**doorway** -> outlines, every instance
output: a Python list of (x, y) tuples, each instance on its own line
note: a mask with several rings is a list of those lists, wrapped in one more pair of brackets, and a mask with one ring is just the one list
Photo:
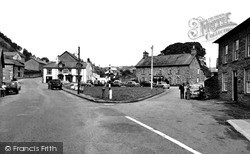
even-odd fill
[(237, 88), (238, 90), (237, 86), (238, 88), (237, 83), (238, 79), (237, 78), (237, 71), (233, 71), (232, 81), (233, 79), (232, 84), (233, 82), (232, 90), (232, 99), (233, 101), (237, 101), (238, 99), (238, 95)]

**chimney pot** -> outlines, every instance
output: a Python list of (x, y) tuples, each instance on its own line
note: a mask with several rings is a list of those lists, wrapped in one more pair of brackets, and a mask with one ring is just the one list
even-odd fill
[(191, 50), (191, 55), (195, 56), (197, 53), (197, 51), (194, 45), (193, 44), (193, 48)]
[(148, 57), (148, 52), (144, 51), (146, 52), (143, 52), (143, 59), (147, 57)]

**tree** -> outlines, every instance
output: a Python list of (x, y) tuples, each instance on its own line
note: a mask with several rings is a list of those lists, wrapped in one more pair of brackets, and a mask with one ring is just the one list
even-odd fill
[(23, 54), (25, 57), (25, 61), (31, 60), (30, 59), (32, 55), (32, 53), (28, 52), (28, 50), (24, 48), (23, 50)]
[(6, 49), (9, 49), (11, 51), (15, 51), (15, 50), (19, 51), (23, 48), (21, 47), (14, 42), (13, 43), (11, 39), (10, 39), (2, 33), (0, 31), (0, 38), (1, 38), (8, 43), (11, 47)]
[(46, 57), (41, 58), (42, 61), (46, 61), (47, 64), (49, 62), (49, 59)]
[(176, 54), (191, 53), (191, 49), (192, 49), (194, 45), (197, 51), (197, 55), (196, 53), (197, 59), (198, 59), (201, 66), (202, 71), (204, 72), (205, 76), (210, 76), (211, 73), (208, 68), (205, 61), (206, 60), (205, 55), (206, 55), (206, 51), (199, 42), (187, 42), (185, 43), (175, 43), (168, 46), (162, 51), (160, 55), (167, 55)]

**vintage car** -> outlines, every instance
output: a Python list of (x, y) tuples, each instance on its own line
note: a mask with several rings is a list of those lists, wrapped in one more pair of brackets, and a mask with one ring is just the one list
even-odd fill
[(10, 80), (12, 81), (7, 81), (3, 82), (5, 88), (6, 94), (14, 93), (18, 94), (19, 92), (20, 89), (21, 91), (21, 87), (18, 81), (16, 80)]
[(159, 88), (170, 89), (170, 84), (169, 84), (165, 82), (160, 82), (156, 84), (155, 83), (154, 87)]
[(58, 88), (60, 90), (62, 90), (62, 84), (61, 80), (57, 79), (53, 79), (49, 81), (48, 84), (48, 89), (52, 89), (51, 90)]
[(190, 85), (190, 97), (193, 98), (201, 99), (205, 98), (205, 92), (202, 84), (194, 84)]

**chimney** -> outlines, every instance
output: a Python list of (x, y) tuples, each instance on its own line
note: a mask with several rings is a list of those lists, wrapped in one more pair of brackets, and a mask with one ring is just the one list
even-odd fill
[(59, 54), (56, 59), (56, 64), (60, 63), (59, 62)]
[(191, 55), (196, 56), (197, 52), (197, 51), (194, 45), (193, 44), (193, 48), (191, 50)]
[(148, 52), (144, 51), (146, 52), (143, 52), (143, 59), (147, 58), (148, 56)]

